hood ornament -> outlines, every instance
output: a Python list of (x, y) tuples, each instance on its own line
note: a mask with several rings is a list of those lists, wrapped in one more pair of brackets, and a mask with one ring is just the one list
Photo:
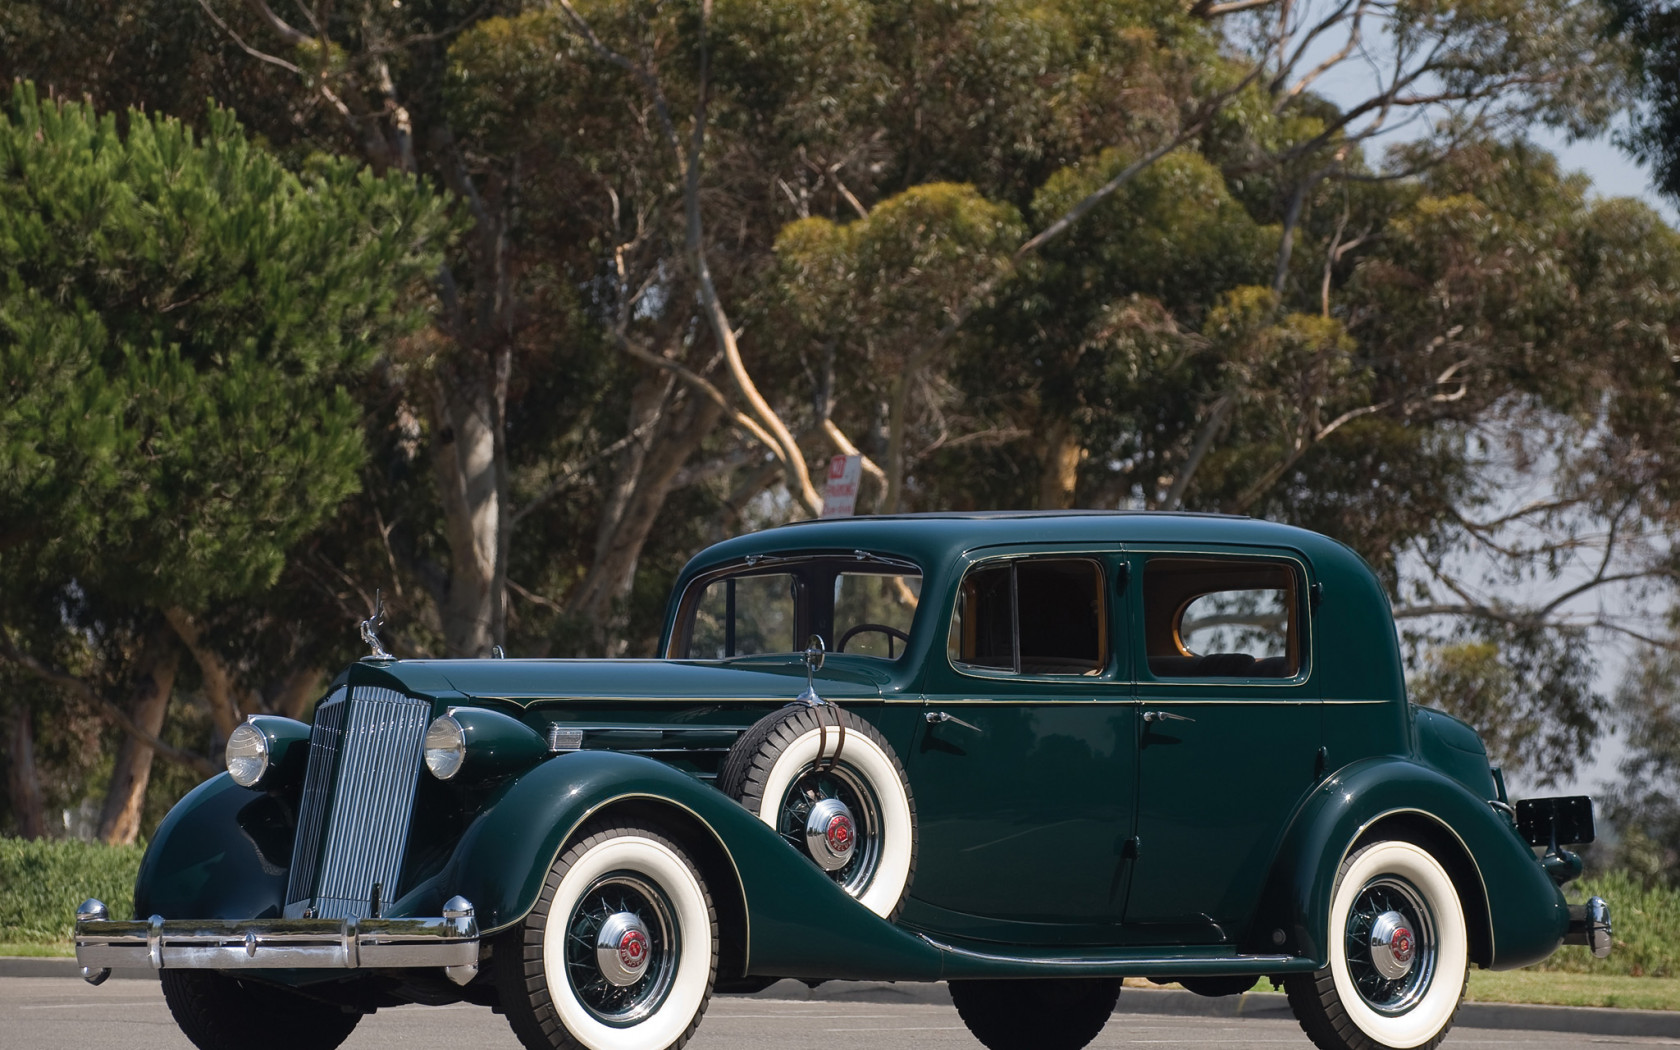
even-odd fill
[(374, 609), (370, 617), (360, 622), (360, 637), (371, 649), (371, 657), (380, 660), (391, 660), (396, 659), (383, 646), (377, 634), (377, 630), (385, 621), (381, 592), (376, 588)]

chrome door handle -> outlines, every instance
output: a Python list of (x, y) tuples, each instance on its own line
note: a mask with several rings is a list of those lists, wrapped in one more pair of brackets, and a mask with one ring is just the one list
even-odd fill
[(1143, 720), (1146, 724), (1165, 721), (1188, 722), (1194, 722), (1195, 718), (1167, 711), (1151, 710), (1143, 712)]
[(946, 723), (952, 723), (977, 733), (984, 733), (980, 728), (962, 719), (943, 711), (931, 711), (926, 713), (925, 720), (930, 725), (936, 725)]

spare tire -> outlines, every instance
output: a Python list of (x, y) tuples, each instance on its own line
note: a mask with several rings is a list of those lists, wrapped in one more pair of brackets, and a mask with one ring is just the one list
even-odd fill
[(891, 920), (900, 908), (915, 870), (917, 841), (914, 801), (899, 757), (874, 726), (849, 711), (830, 704), (797, 704), (774, 711), (753, 725), (730, 749), (716, 784), (826, 872), (841, 888), (878, 915)]

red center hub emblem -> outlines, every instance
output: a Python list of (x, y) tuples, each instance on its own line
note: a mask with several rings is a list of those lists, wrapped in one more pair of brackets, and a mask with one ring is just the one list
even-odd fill
[(837, 855), (844, 855), (852, 849), (855, 841), (855, 833), (852, 821), (847, 816), (837, 815), (829, 822), (825, 830), (825, 838), (831, 851)]
[(649, 944), (647, 936), (639, 930), (632, 930), (625, 933), (619, 942), (618, 951), (620, 963), (628, 970), (635, 971), (645, 966), (649, 953)]
[(1399, 927), (1394, 931), (1389, 945), (1391, 954), (1396, 961), (1404, 963), (1411, 958), (1414, 948), (1413, 936), (1407, 927)]

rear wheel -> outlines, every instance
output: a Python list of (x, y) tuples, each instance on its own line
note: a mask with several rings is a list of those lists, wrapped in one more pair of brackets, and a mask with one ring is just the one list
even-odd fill
[(1107, 978), (1052, 978), (1009, 980), (951, 980), (948, 986), (958, 1013), (975, 1038), (991, 1050), (1081, 1050), (1101, 1032), (1117, 1002), (1121, 981)]
[(1351, 854), (1341, 866), (1330, 906), (1330, 965), (1314, 973), (1292, 975), (1285, 980), (1289, 1001), (1305, 1033), (1323, 1050), (1428, 1050), (1438, 1046), (1450, 1028), (1464, 992), (1468, 968), (1468, 938), (1464, 910), (1450, 876), (1430, 852), (1408, 841), (1392, 840), (1372, 843)]
[(344, 1042), (358, 1024), (363, 1014), (280, 987), (214, 971), (165, 969), (159, 973), (164, 998), (181, 1031), (200, 1050), (332, 1050)]
[(715, 978), (717, 933), (715, 912), (700, 873), (678, 844), (657, 830), (639, 825), (605, 822), (587, 827), (553, 865), (533, 911), (498, 944), (497, 982), (502, 1007), (516, 1035), (528, 1050), (674, 1050), (689, 1040), (704, 1014)]

